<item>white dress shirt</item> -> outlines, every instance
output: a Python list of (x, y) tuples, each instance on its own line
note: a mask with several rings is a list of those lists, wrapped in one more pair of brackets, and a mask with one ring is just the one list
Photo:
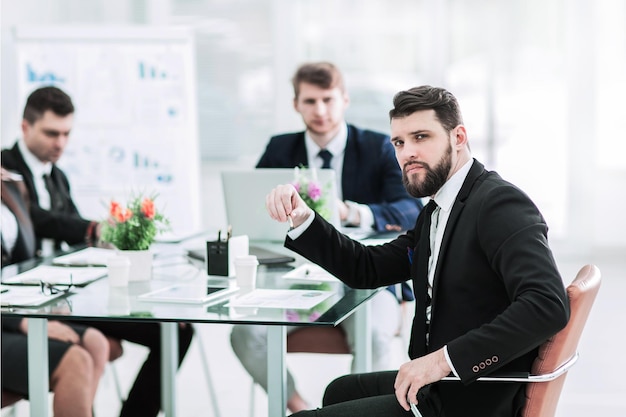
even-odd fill
[(38, 205), (45, 210), (49, 210), (51, 206), (51, 200), (43, 178), (44, 175), (50, 175), (52, 168), (52, 163), (48, 162), (41, 162), (35, 155), (31, 153), (24, 141), (21, 138), (18, 142), (18, 147), (23, 157), (26, 164), (33, 175), (33, 180), (38, 199)]
[[(435, 272), (442, 240), (452, 207), (461, 188), (473, 163), (473, 158), (470, 158), (442, 187), (433, 197), (438, 206), (433, 212), (431, 216), (431, 233), (434, 231), (434, 239), (431, 239), (431, 255), (429, 259), (428, 282), (428, 292), (431, 298)], [(452, 371), (457, 377), (459, 376), (454, 367), (448, 353), (447, 344), (444, 347), (444, 353), (446, 360)], [(428, 320), (430, 320), (431, 306), (428, 306), (426, 314)], [(433, 225), (437, 226), (433, 231)]]

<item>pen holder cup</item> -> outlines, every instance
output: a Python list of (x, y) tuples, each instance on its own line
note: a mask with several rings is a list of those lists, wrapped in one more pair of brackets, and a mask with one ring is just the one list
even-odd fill
[(225, 241), (220, 240), (214, 241), (207, 241), (207, 274), (220, 276), (235, 277), (235, 272), (234, 261), (236, 257), (248, 255), (249, 247), (249, 240), (247, 235), (232, 237)]

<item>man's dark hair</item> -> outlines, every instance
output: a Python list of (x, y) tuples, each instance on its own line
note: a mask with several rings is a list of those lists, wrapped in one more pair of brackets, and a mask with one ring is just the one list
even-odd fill
[(343, 92), (344, 91), (344, 83), (342, 74), (334, 64), (327, 62), (316, 62), (314, 63), (305, 63), (299, 67), (292, 79), (295, 97), (298, 97), (301, 83), (305, 82), (306, 83), (311, 84), (323, 89), (329, 89), (337, 87)]
[(445, 89), (425, 85), (398, 92), (394, 97), (393, 102), (394, 108), (389, 111), (389, 115), (390, 119), (401, 118), (411, 115), (417, 111), (433, 109), (437, 118), (447, 132), (449, 132), (459, 125), (463, 123), (460, 107), (455, 97)]
[(74, 113), (74, 107), (71, 98), (63, 91), (56, 87), (48, 86), (37, 89), (30, 94), (28, 98), (24, 109), (23, 118), (31, 125), (41, 118), (46, 111), (50, 110), (57, 115), (63, 117), (68, 115)]

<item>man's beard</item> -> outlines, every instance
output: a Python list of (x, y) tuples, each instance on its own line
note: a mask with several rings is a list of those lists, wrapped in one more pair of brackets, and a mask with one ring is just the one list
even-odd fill
[[(442, 157), (437, 165), (432, 170), (428, 163), (411, 161), (406, 163), (403, 168), (403, 183), (408, 193), (415, 198), (425, 197), (434, 195), (445, 183), (451, 168), (451, 163), (452, 147), (450, 144), (446, 152)], [(406, 171), (413, 163), (421, 166), (427, 171), (423, 181), (410, 182)], [(417, 174), (413, 174), (413, 178), (417, 178)]]

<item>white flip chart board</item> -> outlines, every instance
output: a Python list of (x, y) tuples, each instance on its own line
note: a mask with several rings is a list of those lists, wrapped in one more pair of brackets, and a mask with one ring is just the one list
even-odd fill
[(27, 96), (36, 88), (46, 85), (56, 85), (71, 96), (75, 106), (74, 125), (69, 144), (59, 164), (69, 177), (73, 196), (83, 216), (94, 219), (105, 219), (109, 200), (115, 198), (124, 202), (132, 193), (159, 194), (155, 204), (171, 220), (172, 233), (183, 236), (201, 229), (199, 187), (200, 178), (194, 43), (191, 31), (181, 27), (94, 27), (55, 27), (15, 28), (14, 37), (18, 109), (22, 110)]

